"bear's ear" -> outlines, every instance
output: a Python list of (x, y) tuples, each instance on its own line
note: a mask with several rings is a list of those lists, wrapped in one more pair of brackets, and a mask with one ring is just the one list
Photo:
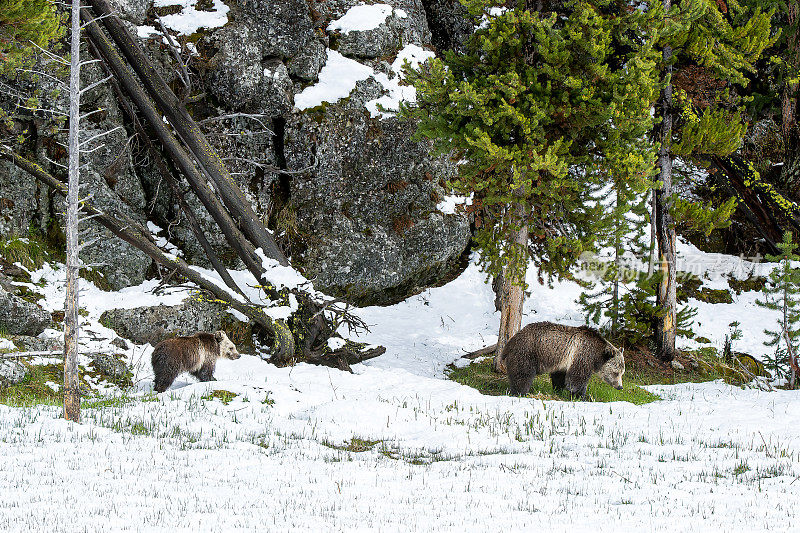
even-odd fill
[(603, 361), (606, 362), (614, 358), (614, 351), (612, 347), (613, 346), (607, 345), (606, 348), (603, 353), (602, 356)]
[(224, 336), (225, 335), (223, 331), (219, 330), (214, 333), (215, 340), (218, 342), (220, 342), (223, 340)]

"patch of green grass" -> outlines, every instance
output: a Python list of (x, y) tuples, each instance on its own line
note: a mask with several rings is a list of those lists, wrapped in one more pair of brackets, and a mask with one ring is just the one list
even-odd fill
[[(28, 374), (20, 383), (6, 387), (0, 388), (0, 403), (14, 407), (30, 407), (40, 405), (60, 405), (63, 401), (63, 392), (54, 390), (46, 383), (51, 382), (59, 385), (59, 390), (63, 383), (63, 366), (59, 364), (31, 364), (23, 362), (28, 367)], [(125, 395), (103, 398), (92, 395), (89, 377), (96, 382), (104, 382), (108, 384), (116, 384), (109, 377), (81, 366), (79, 370), (79, 376), (83, 408), (98, 408), (125, 405), (135, 400)], [(131, 384), (129, 379), (119, 380), (118, 386), (122, 389), (126, 389)], [(142, 397), (140, 401), (153, 401), (159, 398)]]
[(747, 472), (751, 469), (745, 460), (742, 460), (733, 470), (732, 472), (734, 476), (738, 476)]
[(372, 449), (376, 445), (382, 442), (381, 440), (370, 440), (357, 437), (352, 437), (350, 441), (341, 445), (336, 445), (326, 440), (322, 440), (321, 444), (330, 448), (357, 453), (368, 451)]
[(215, 390), (201, 397), (201, 399), (211, 401), (215, 399), (219, 399), (224, 405), (228, 405), (238, 394), (225, 390), (219, 389), (221, 390)]
[(49, 254), (47, 244), (41, 239), (32, 235), (31, 237), (14, 237), (6, 241), (0, 243), (0, 256), (9, 263), (13, 264), (18, 262), (28, 269), (32, 270), (40, 268), (44, 262), (49, 261)]
[(124, 407), (136, 401), (136, 399), (128, 396), (122, 395), (123, 396), (86, 398), (81, 407), (85, 409), (96, 409), (112, 407)]
[(275, 404), (275, 400), (271, 397), (271, 391), (268, 391), (264, 399), (261, 403), (265, 405), (272, 406)]
[(54, 391), (50, 386), (46, 385), (46, 382), (63, 383), (63, 370), (60, 365), (52, 364), (50, 365), (35, 365), (30, 367), (28, 375), (18, 384), (0, 389), (0, 403), (13, 407), (30, 407), (38, 405), (62, 405), (62, 393)]
[[(453, 368), (449, 373), (449, 378), (457, 382), (476, 389), (483, 394), (492, 395), (509, 395), (509, 388), (506, 376), (493, 372), (491, 368), (491, 357), (480, 361), (476, 361), (464, 368)], [(622, 390), (617, 390), (603, 382), (598, 376), (593, 375), (588, 386), (587, 393), (593, 401), (604, 402), (625, 401), (638, 405), (649, 403), (661, 398), (641, 388), (636, 381), (631, 381), (627, 373), (623, 379), (624, 386)], [(572, 395), (564, 391), (554, 391), (550, 379), (549, 375), (542, 375), (535, 378), (528, 397), (551, 400), (573, 400)]]

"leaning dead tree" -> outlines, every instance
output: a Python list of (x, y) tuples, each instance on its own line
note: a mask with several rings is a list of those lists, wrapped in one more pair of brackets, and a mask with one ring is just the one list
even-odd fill
[[(80, 206), (82, 212), (109, 230), (117, 237), (142, 251), (155, 262), (166, 269), (176, 272), (198, 287), (242, 313), (255, 323), (277, 335), (286, 334), (284, 338), (276, 338), (273, 361), (279, 364), (288, 362), (295, 352), (295, 340), (285, 322), (281, 328), (276, 326), (277, 321), (266, 314), (263, 308), (234, 293), (207, 277), (180, 258), (162, 250), (157, 246), (148, 230), (134, 220), (118, 214), (112, 216), (93, 206), (90, 201), (83, 201)], [(319, 345), (324, 335), (314, 335), (315, 331), (332, 333), (335, 325), (321, 317), (326, 310), (343, 317), (343, 314), (329, 307), (337, 301), (301, 306), (301, 314), (296, 320), (304, 321), (307, 334), (303, 336), (303, 346), (298, 351), (298, 355), (306, 361), (347, 370), (349, 366), (378, 356), (386, 352), (382, 346), (364, 350), (358, 350), (347, 346), (331, 351), (324, 351)], [(17, 154), (7, 146), (0, 146), (0, 158), (9, 161), (61, 195), (67, 196), (67, 186), (37, 164)], [(309, 313), (316, 308), (315, 316), (302, 317), (303, 313)], [(300, 291), (295, 294), (302, 299), (309, 297)], [(359, 321), (350, 317), (344, 318), (349, 321)], [(354, 325), (364, 327), (362, 322)]]
[[(229, 245), (261, 286), (267, 299), (275, 302), (288, 297), (287, 290), (278, 291), (269, 281), (263, 258), (268, 258), (284, 266), (290, 264), (233, 179), (222, 161), (184, 105), (154, 67), (139, 43), (116, 17), (105, 0), (88, 0), (80, 11), (91, 51), (105, 68), (122, 109), (161, 176), (170, 187), (194, 235), (222, 282), (211, 280), (180, 258), (161, 250), (155, 243), (148, 230), (133, 220), (107, 215), (87, 202), (81, 203), (81, 209), (114, 234), (146, 254), (158, 265), (181, 276), (243, 314), (266, 331), (272, 342), (272, 362), (281, 365), (298, 359), (348, 370), (350, 365), (383, 354), (384, 348), (364, 349), (352, 342), (332, 351), (327, 342), (342, 323), (354, 328), (366, 328), (365, 324), (337, 300), (328, 300), (301, 287), (290, 289), (300, 306), (287, 321), (271, 318), (264, 304), (249, 300), (224, 267), (205, 237), (195, 214), (184, 197), (172, 167), (184, 178)], [(61, 194), (68, 193), (64, 183), (41, 167), (7, 147), (0, 147), (0, 157), (13, 163)]]

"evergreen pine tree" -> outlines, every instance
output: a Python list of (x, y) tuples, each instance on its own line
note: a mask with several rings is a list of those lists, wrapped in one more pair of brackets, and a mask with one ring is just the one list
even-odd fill
[(430, 137), (440, 152), (451, 153), (461, 161), (459, 176), (450, 183), (452, 190), (473, 195), (478, 206), (476, 242), (481, 251), (482, 268), (491, 276), (501, 276), (512, 289), (505, 292), (497, 352), (498, 356), (506, 340), (519, 329), (526, 271), (530, 258), (539, 269), (539, 278), (567, 274), (581, 252), (594, 246), (597, 209), (591, 206), (591, 191), (608, 176), (647, 176), (653, 167), (652, 152), (644, 139), (652, 124), (649, 110), (657, 92), (652, 45), (640, 39), (639, 29), (650, 14), (640, 10), (630, 10), (625, 2), (611, 0), (550, 2), (483, 0), (461, 0), (475, 19), (477, 29), (461, 52), (449, 51), (406, 75), (417, 90), (417, 103), (401, 106), (401, 116), (418, 120), (417, 137)]
[[(649, 230), (648, 190), (653, 184), (648, 180), (640, 179), (633, 183), (616, 180), (602, 202), (605, 206), (598, 227), (598, 238), (606, 247), (608, 261), (601, 265), (596, 278), (590, 281), (590, 288), (581, 294), (579, 301), (587, 315), (587, 321), (592, 322), (607, 330), (612, 338), (618, 338), (622, 332), (637, 332), (631, 340), (635, 342), (648, 335), (652, 320), (641, 323), (640, 317), (648, 294), (647, 274), (641, 260), (647, 253), (646, 235)], [(643, 335), (639, 332), (643, 329), (647, 332)]]
[[(754, 70), (753, 64), (774, 39), (770, 31), (770, 13), (765, 13), (758, 7), (750, 11), (741, 6), (737, 0), (683, 0), (673, 6), (670, 0), (664, 0), (661, 10), (663, 14), (662, 23), (655, 31), (661, 48), (663, 89), (657, 108), (662, 122), (656, 134), (660, 146), (656, 195), (656, 232), (658, 237), (659, 283), (657, 292), (656, 353), (663, 361), (673, 360), (675, 353), (675, 335), (677, 326), (676, 305), (675, 221), (672, 165), (674, 156), (688, 158), (706, 155), (727, 155), (737, 149), (745, 132), (743, 120), (730, 90), (733, 85), (746, 83), (745, 72)], [(704, 76), (713, 76), (724, 82), (713, 94), (691, 95), (685, 89), (675, 85), (673, 67), (677, 62), (684, 69), (690, 65), (696, 67), (696, 72)], [(729, 211), (733, 206), (725, 204), (724, 209)], [(690, 213), (684, 205), (683, 214)]]
[(0, 74), (8, 74), (25, 63), (38, 47), (46, 48), (52, 41), (60, 37), (65, 29), (62, 24), (62, 16), (58, 13), (55, 3), (51, 0), (0, 0)]
[(786, 231), (782, 242), (777, 245), (781, 253), (777, 255), (767, 255), (766, 260), (780, 263), (770, 274), (764, 289), (765, 299), (756, 301), (758, 305), (767, 309), (780, 311), (781, 315), (778, 321), (778, 330), (764, 330), (770, 339), (763, 344), (775, 348), (774, 356), (768, 357), (768, 363), (777, 377), (789, 378), (790, 388), (795, 389), (798, 366), (797, 356), (800, 345), (800, 268), (791, 264), (800, 261), (800, 255), (794, 252), (798, 247), (792, 240), (792, 234)]

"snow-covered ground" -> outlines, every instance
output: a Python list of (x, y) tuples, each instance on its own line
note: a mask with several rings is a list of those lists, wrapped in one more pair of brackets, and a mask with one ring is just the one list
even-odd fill
[[(61, 421), (59, 408), (16, 409), (0, 405), (0, 531), (285, 531), (291, 529), (315, 531), (496, 531), (511, 528), (534, 531), (791, 531), (800, 528), (800, 393), (736, 388), (720, 383), (649, 387), (664, 399), (650, 404), (559, 402), (487, 396), (443, 378), (445, 367), (463, 352), (494, 342), (498, 325), (491, 290), (473, 264), (460, 277), (443, 287), (430, 289), (395, 306), (357, 311), (373, 327), (363, 340), (388, 347), (385, 355), (354, 368), (355, 374), (303, 364), (280, 370), (251, 355), (218, 363), (215, 383), (199, 383), (184, 374), (167, 393), (153, 397), (148, 345), (131, 348), (129, 357), (136, 370), (136, 391), (116, 405), (84, 409), (80, 426)], [(775, 317), (754, 306), (754, 293), (745, 293), (729, 306), (699, 304), (697, 332), (719, 346), (732, 318), (741, 321), (744, 336), (737, 348), (758, 356), (763, 332)], [(584, 320), (574, 301), (581, 289), (565, 281), (550, 288), (532, 284), (524, 322), (549, 319), (576, 325)], [(95, 348), (114, 336), (95, 321), (104, 308), (166, 299), (172, 304), (184, 295), (152, 296), (148, 284), (114, 295), (89, 287), (84, 296), (88, 325), (94, 336), (84, 346)], [(682, 256), (688, 263), (701, 262), (710, 287), (723, 286), (725, 273), (736, 270), (739, 259), (703, 253), (682, 244)], [(46, 283), (49, 305), (58, 307), (59, 271), (45, 268), (33, 277)], [(237, 394), (227, 406), (209, 394), (216, 389)], [(746, 277), (753, 265), (744, 264), (738, 277)]]

